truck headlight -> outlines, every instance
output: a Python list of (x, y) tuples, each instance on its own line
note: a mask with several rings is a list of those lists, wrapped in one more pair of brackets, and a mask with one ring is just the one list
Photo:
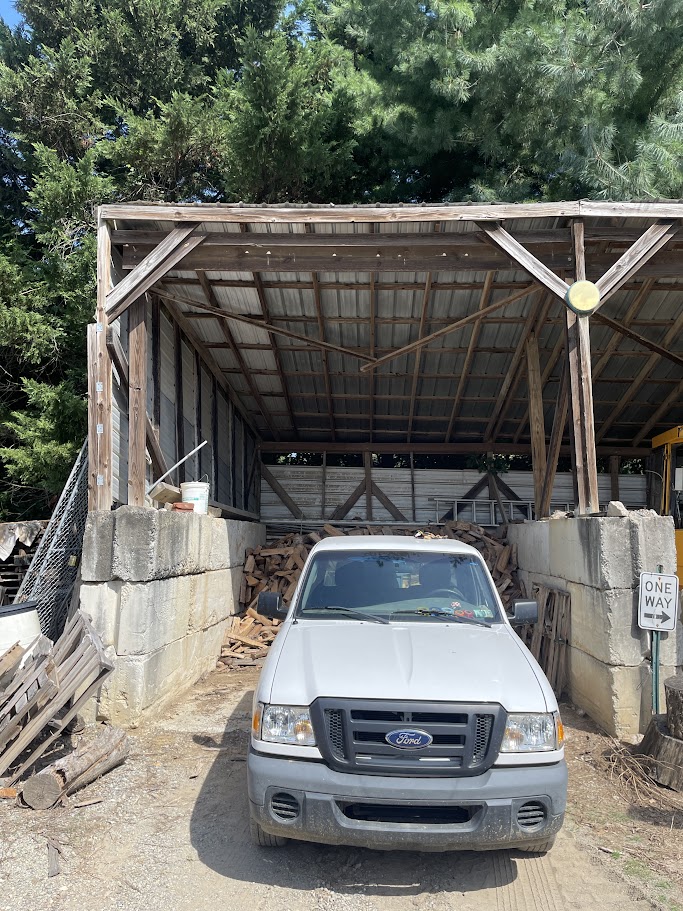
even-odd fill
[(264, 741), (314, 747), (316, 743), (308, 706), (274, 705), (263, 705), (259, 704), (254, 714), (253, 732), (255, 736), (259, 737), (257, 718), (260, 714), (260, 739)]
[(563, 726), (558, 713), (509, 714), (500, 752), (511, 753), (522, 753), (552, 751), (559, 749), (562, 745), (564, 737)]

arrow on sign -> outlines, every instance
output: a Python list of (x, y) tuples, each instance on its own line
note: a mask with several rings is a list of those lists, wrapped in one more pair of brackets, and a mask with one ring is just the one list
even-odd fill
[(653, 614), (644, 613), (645, 618), (659, 621), (662, 623), (667, 623), (670, 619), (670, 615), (664, 613), (660, 614), (656, 614), (652, 613)]

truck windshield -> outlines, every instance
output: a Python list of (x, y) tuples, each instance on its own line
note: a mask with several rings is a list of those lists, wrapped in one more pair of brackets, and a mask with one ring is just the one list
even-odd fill
[(355, 551), (321, 553), (315, 556), (309, 565), (300, 601), (296, 611), (298, 617), (348, 620), (357, 611), (358, 619), (397, 622), (438, 622), (450, 617), (455, 622), (475, 622), (486, 625), (503, 621), (490, 581), (479, 558), (470, 555), (421, 552), (402, 552)]

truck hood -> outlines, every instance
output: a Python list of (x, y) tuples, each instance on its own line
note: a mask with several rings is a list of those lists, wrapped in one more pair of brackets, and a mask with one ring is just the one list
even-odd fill
[(487, 629), (475, 625), (423, 622), (383, 625), (378, 623), (340, 620), (299, 620), (283, 629), (264, 671), (260, 698), (271, 703), (305, 705), (320, 697), (500, 703), (507, 711), (545, 712), (550, 708), (544, 695), (543, 676), (531, 655), (508, 625), (501, 624)]

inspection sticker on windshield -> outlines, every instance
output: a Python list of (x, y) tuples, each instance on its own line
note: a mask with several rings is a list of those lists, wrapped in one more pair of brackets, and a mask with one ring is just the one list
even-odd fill
[(657, 631), (674, 631), (676, 627), (678, 608), (678, 579), (676, 575), (644, 572), (640, 574), (640, 584), (638, 622), (640, 628)]

